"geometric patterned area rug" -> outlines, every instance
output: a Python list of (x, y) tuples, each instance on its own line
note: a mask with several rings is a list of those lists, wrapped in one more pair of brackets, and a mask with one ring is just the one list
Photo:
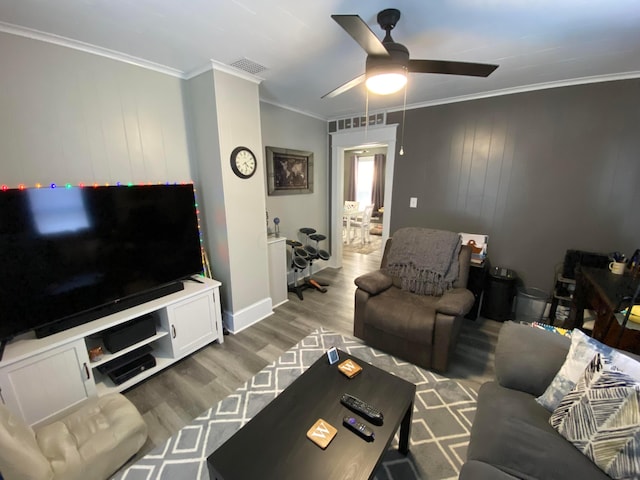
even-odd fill
[(397, 450), (397, 435), (375, 473), (376, 480), (455, 479), (465, 460), (470, 428), (475, 414), (477, 393), (455, 381), (421, 368), (369, 347), (356, 338), (337, 334), (326, 329), (318, 329), (287, 351), (276, 361), (259, 372), (235, 392), (199, 416), (160, 446), (112, 478), (120, 480), (209, 480), (206, 458), (243, 426), (331, 347), (336, 347), (364, 361), (415, 384), (416, 388), (409, 454), (403, 457)]

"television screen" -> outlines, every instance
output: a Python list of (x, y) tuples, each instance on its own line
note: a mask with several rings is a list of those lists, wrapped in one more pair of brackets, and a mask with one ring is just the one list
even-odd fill
[(189, 185), (171, 185), (14, 189), (0, 192), (0, 250), (3, 260), (3, 273), (0, 277), (0, 339), (7, 339), (24, 332), (152, 291), (202, 271), (200, 240), (193, 187)]

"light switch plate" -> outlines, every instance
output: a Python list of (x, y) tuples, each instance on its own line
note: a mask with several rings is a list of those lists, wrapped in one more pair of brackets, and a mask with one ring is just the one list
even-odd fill
[(417, 197), (411, 197), (410, 200), (410, 208), (417, 208)]

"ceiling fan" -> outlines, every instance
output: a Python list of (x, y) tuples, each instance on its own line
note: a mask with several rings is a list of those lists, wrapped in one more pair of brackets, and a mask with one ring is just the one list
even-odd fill
[(349, 81), (326, 94), (321, 98), (331, 98), (343, 93), (365, 81), (368, 89), (374, 93), (387, 94), (394, 93), (401, 89), (406, 83), (406, 76), (408, 72), (446, 74), (470, 76), (488, 77), (499, 65), (437, 60), (420, 60), (410, 59), (408, 49), (403, 45), (394, 41), (391, 36), (391, 32), (400, 18), (400, 11), (396, 9), (386, 9), (379, 12), (377, 16), (377, 21), (381, 28), (387, 32), (384, 38), (381, 42), (365, 22), (357, 15), (334, 15), (330, 16), (367, 52), (365, 73)]

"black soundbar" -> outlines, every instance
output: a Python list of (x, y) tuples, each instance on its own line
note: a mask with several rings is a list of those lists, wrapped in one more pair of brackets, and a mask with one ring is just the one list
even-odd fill
[(102, 317), (116, 313), (176, 292), (183, 290), (184, 286), (181, 281), (177, 281), (152, 290), (128, 297), (122, 299), (101, 307), (83, 312), (40, 327), (34, 330), (37, 338), (42, 338), (84, 324)]

